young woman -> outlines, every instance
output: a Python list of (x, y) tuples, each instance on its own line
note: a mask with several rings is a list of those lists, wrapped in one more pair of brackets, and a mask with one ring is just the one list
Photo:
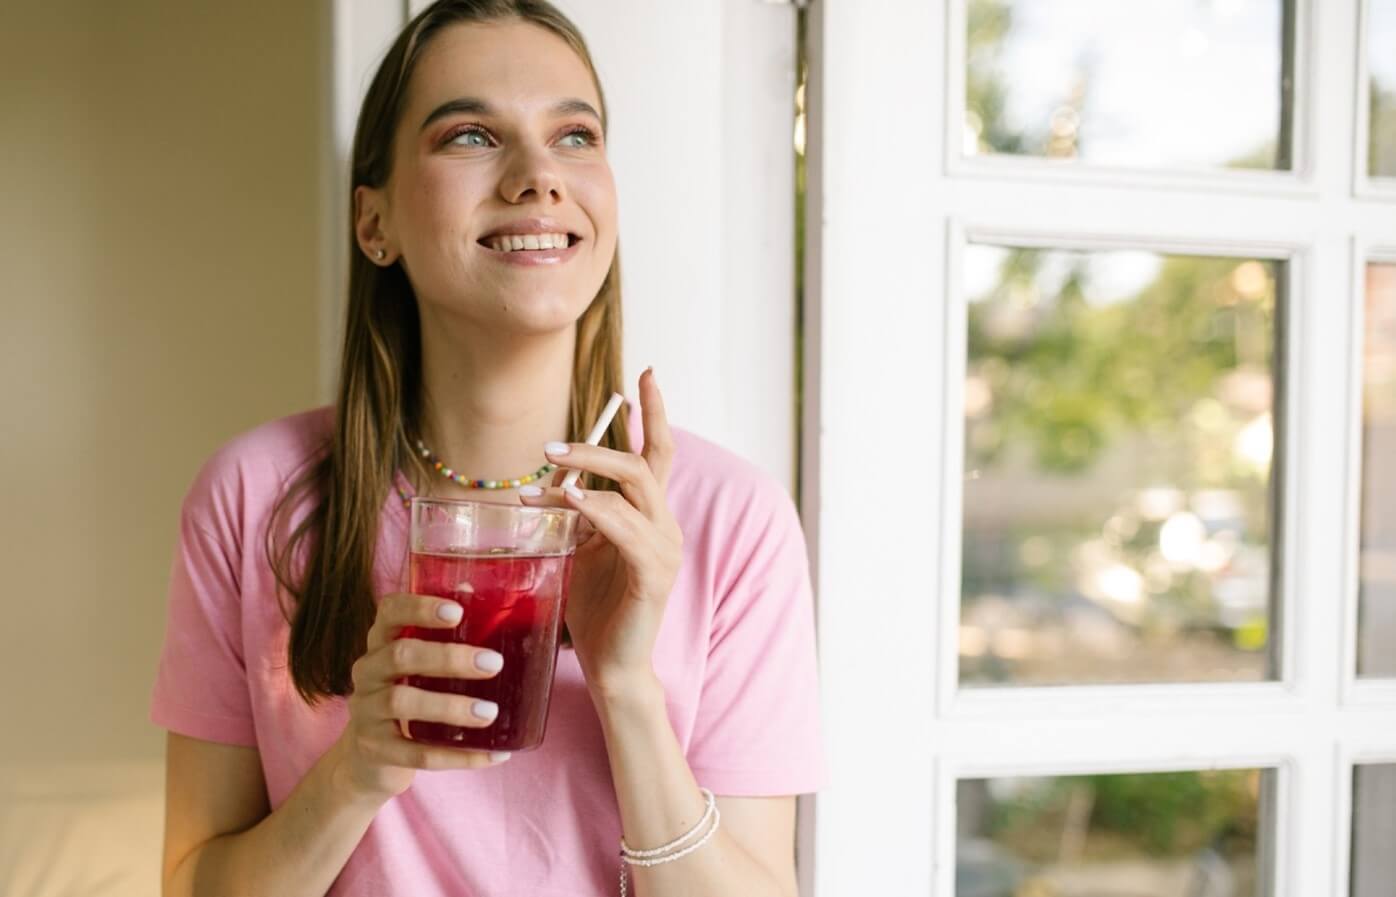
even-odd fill
[[(336, 404), (262, 425), (230, 441), (205, 464), (185, 499), (151, 719), (169, 731), (164, 894), (417, 897), (600, 895), (618, 891), (622, 849), (654, 852), (662, 862), (628, 868), (633, 893), (649, 897), (794, 896), (794, 797), (824, 783), (817, 712), (813, 619), (804, 542), (792, 504), (779, 486), (731, 454), (668, 424), (653, 371), (638, 381), (638, 408), (619, 416), (599, 447), (580, 440), (619, 381), (621, 336), (616, 193), (605, 150), (606, 111), (595, 69), (576, 27), (543, 0), (441, 0), (412, 20), (388, 52), (364, 100), (352, 151), (353, 249), (346, 343)], [(512, 757), (421, 744), (403, 737), (397, 719), (489, 726), (496, 707), (394, 683), (407, 673), (484, 680), (500, 668), (477, 647), (395, 638), (404, 626), (451, 627), (444, 600), (404, 593), (409, 499), (413, 494), (575, 507), (591, 533), (577, 554), (545, 743)], [(562, 467), (583, 471), (582, 488), (559, 489)], [(463, 473), (445, 477), (433, 459)]]

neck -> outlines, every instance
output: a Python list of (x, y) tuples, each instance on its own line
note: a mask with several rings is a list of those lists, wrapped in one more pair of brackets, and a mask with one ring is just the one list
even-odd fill
[[(575, 326), (544, 335), (492, 333), (462, 337), (423, 321), (422, 346), (424, 402), (423, 441), (442, 463), (468, 478), (501, 480), (522, 477), (547, 463), (542, 446), (550, 440), (566, 440), (575, 344)], [(486, 498), (489, 493), (461, 488), (439, 475), (429, 485), (428, 494)]]

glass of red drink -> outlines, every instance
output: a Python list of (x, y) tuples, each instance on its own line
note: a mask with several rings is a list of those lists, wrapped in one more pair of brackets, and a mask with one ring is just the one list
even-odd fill
[(456, 642), (498, 651), (505, 659), (502, 672), (481, 680), (409, 676), (402, 681), (415, 687), (494, 701), (500, 709), (496, 720), (481, 729), (429, 721), (407, 720), (404, 733), (411, 739), (432, 744), (487, 750), (521, 751), (537, 747), (543, 740), (569, 585), (579, 513), (571, 509), (440, 499), (412, 498), (409, 593), (435, 596), (459, 602), (465, 613), (456, 628), (404, 627), (399, 636), (439, 642)]

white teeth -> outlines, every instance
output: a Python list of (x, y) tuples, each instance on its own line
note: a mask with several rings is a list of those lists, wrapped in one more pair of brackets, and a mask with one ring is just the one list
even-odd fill
[(496, 236), (489, 239), (489, 245), (497, 251), (542, 250), (558, 248), (566, 248), (568, 244), (568, 235), (561, 233), (550, 234), (508, 235)]

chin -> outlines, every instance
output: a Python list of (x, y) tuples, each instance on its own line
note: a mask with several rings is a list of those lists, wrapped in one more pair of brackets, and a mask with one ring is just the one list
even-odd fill
[(457, 290), (434, 301), (419, 299), (424, 306), (433, 306), (446, 319), (455, 319), (486, 332), (522, 334), (544, 334), (572, 327), (587, 310), (595, 294), (580, 294), (536, 287), (532, 290), (511, 289), (506, 284), (478, 284), (465, 291)]
[(496, 321), (499, 326), (512, 331), (532, 333), (549, 333), (570, 328), (578, 321), (590, 302), (571, 299), (553, 301), (542, 299), (532, 301), (515, 299), (506, 304), (499, 312)]

